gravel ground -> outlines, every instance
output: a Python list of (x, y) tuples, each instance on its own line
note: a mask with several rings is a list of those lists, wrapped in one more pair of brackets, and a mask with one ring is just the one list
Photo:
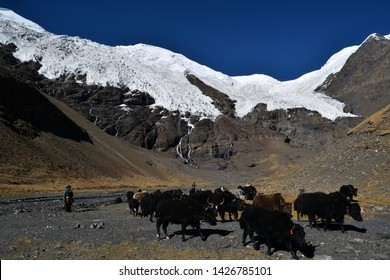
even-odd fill
[[(77, 194), (73, 210), (70, 214), (63, 210), (61, 196), (55, 195), (19, 197), (0, 197), (0, 218), (1, 222), (0, 241), (0, 259), (43, 259), (48, 260), (71, 259), (75, 260), (90, 259), (141, 259), (145, 260), (164, 259), (292, 259), (287, 251), (277, 251), (271, 256), (265, 256), (266, 246), (261, 244), (260, 251), (255, 251), (251, 243), (245, 247), (241, 245), (242, 231), (236, 221), (217, 224), (213, 226), (202, 224), (207, 237), (206, 241), (202, 241), (191, 228), (186, 231), (187, 242), (181, 242), (179, 225), (169, 225), (168, 230), (169, 234), (177, 233), (169, 240), (156, 240), (155, 224), (145, 218), (133, 217), (129, 212), (126, 202), (117, 202), (118, 198), (125, 200), (125, 192), (109, 192), (96, 194)], [(343, 233), (336, 227), (326, 231), (305, 227), (306, 239), (317, 245), (314, 259), (358, 260), (381, 259), (390, 260), (390, 217), (388, 208), (376, 207), (374, 211), (363, 213), (364, 222), (357, 222), (347, 217), (345, 222), (347, 233)], [(306, 258), (299, 253), (301, 260)], [(305, 219), (301, 224), (306, 225)]]

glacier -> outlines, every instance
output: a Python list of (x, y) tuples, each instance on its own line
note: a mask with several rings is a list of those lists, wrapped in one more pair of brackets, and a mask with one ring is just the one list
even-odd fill
[[(222, 114), (213, 104), (212, 99), (204, 94), (187, 80), (186, 75), (192, 74), (208, 85), (226, 94), (230, 99), (235, 101), (236, 117), (242, 117), (249, 113), (258, 103), (266, 103), (268, 110), (296, 108), (300, 107), (319, 112), (323, 117), (334, 120), (338, 117), (355, 116), (348, 113), (343, 112), (344, 104), (330, 97), (314, 91), (330, 74), (339, 72), (351, 54), (357, 50), (359, 46), (346, 47), (331, 57), (321, 69), (306, 74), (294, 80), (286, 81), (279, 81), (269, 76), (262, 74), (256, 74), (248, 76), (229, 76), (193, 61), (180, 54), (155, 46), (140, 44), (128, 46), (108, 46), (77, 37), (53, 34), (38, 25), (7, 9), (0, 9), (0, 43), (5, 44), (13, 43), (18, 47), (13, 56), (22, 61), (38, 61), (42, 66), (38, 72), (51, 80), (72, 74), (78, 77), (85, 75), (87, 84), (92, 85), (111, 86), (130, 89), (128, 94), (135, 90), (146, 92), (156, 100), (154, 106), (161, 106), (171, 111), (190, 112), (191, 114), (214, 119)], [(121, 107), (126, 110), (125, 106)]]

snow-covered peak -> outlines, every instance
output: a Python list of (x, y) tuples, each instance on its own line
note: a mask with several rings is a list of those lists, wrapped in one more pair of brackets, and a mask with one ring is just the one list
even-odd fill
[(285, 109), (303, 107), (310, 110), (317, 111), (323, 116), (333, 120), (341, 116), (352, 116), (343, 112), (344, 104), (323, 94), (314, 91), (318, 86), (322, 84), (331, 73), (338, 73), (350, 55), (357, 50), (357, 46), (344, 49), (332, 56), (321, 69), (308, 73), (294, 80), (281, 82), (267, 76), (261, 75), (254, 75), (250, 77), (235, 77), (242, 85), (238, 91), (247, 92), (246, 98), (236, 105), (237, 114), (242, 117), (249, 112), (253, 107), (255, 102), (257, 105), (260, 96), (262, 102), (267, 104), (267, 110), (281, 109)]
[[(187, 80), (186, 76), (191, 73), (208, 85), (228, 95), (230, 99), (235, 100), (236, 113), (238, 117), (246, 116), (258, 103), (266, 103), (268, 110), (302, 107), (317, 111), (323, 116), (333, 120), (341, 116), (351, 116), (343, 112), (344, 104), (323, 94), (317, 93), (313, 90), (323, 83), (329, 74), (339, 72), (350, 55), (357, 50), (359, 46), (345, 48), (331, 57), (321, 69), (306, 74), (294, 80), (281, 82), (267, 75), (257, 74), (249, 76), (232, 77), (190, 60), (184, 56), (159, 47), (142, 44), (111, 47), (76, 37), (56, 35), (45, 31), (38, 25), (23, 18), (11, 11), (2, 9), (0, 13), (0, 43), (13, 43), (18, 47), (14, 55), (22, 61), (39, 61), (42, 66), (38, 72), (51, 79), (55, 79), (72, 73), (79, 75), (86, 74), (86, 84), (109, 85), (119, 87), (127, 87), (131, 90), (139, 90), (149, 93), (156, 101), (155, 106), (161, 106), (172, 111), (188, 112), (205, 117), (214, 118), (222, 114), (215, 106), (213, 101)], [(29, 36), (23, 35), (22, 30), (30, 29)]]
[(37, 32), (44, 32), (45, 30), (37, 24), (29, 20), (22, 17), (11, 10), (4, 8), (0, 8), (0, 18), (4, 23), (8, 22), (10, 24), (15, 23), (26, 28), (33, 30)]
[(390, 40), (390, 35), (386, 35), (384, 36), (377, 33), (374, 33), (370, 35), (363, 41), (362, 45), (366, 42), (370, 40), (374, 40), (378, 41), (383, 40)]

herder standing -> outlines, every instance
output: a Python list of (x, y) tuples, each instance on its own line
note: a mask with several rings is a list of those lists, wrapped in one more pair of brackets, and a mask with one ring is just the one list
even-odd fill
[(67, 185), (66, 188), (66, 190), (64, 192), (64, 199), (63, 197), (64, 203), (64, 208), (66, 212), (71, 212), (71, 207), (73, 204), (74, 200), (73, 198), (74, 194), (72, 190), (71, 189), (71, 185)]

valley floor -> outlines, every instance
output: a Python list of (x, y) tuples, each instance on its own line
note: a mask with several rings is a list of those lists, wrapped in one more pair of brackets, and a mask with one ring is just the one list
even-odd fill
[[(48, 260), (62, 260), (66, 259), (79, 260), (114, 260), (135, 259), (144, 260), (167, 259), (196, 259), (201, 260), (214, 259), (272, 259), (292, 259), (287, 251), (277, 251), (271, 256), (266, 256), (266, 246), (262, 244), (259, 251), (255, 251), (251, 243), (245, 247), (241, 245), (242, 232), (237, 221), (219, 223), (215, 226), (201, 224), (208, 239), (202, 242), (192, 229), (186, 231), (187, 242), (181, 242), (179, 225), (168, 226), (168, 232), (175, 235), (169, 240), (164, 239), (157, 242), (155, 224), (144, 218), (134, 217), (129, 213), (127, 202), (115, 203), (116, 199), (125, 197), (125, 192), (110, 192), (97, 194), (85, 194), (79, 196), (71, 214), (62, 210), (61, 196), (56, 195), (20, 197), (0, 197), (0, 218), (1, 222), (0, 239), (0, 259), (21, 260), (43, 259)], [(364, 221), (359, 223), (347, 217), (346, 222), (347, 233), (343, 234), (336, 228), (326, 231), (305, 227), (306, 239), (317, 245), (315, 259), (361, 260), (378, 259), (390, 259), (390, 218), (387, 210), (378, 207), (375, 212), (363, 213)], [(301, 224), (306, 225), (308, 221), (302, 220)], [(301, 260), (306, 258), (299, 253)]]

